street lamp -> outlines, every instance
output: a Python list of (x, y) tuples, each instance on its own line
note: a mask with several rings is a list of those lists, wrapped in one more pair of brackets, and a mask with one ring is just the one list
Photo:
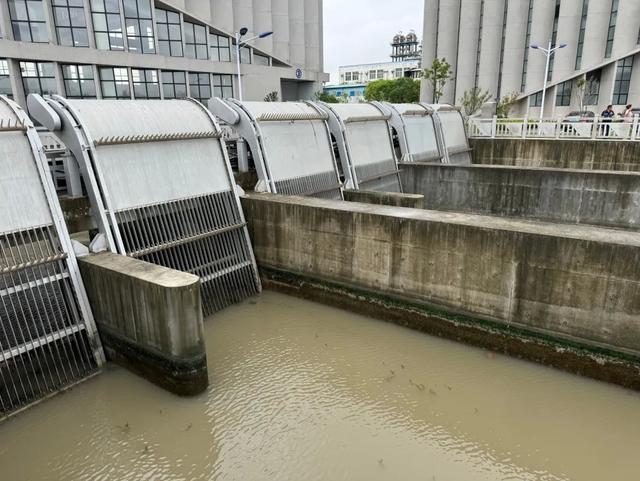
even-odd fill
[(535, 44), (530, 45), (530, 48), (542, 51), (546, 56), (546, 67), (544, 76), (544, 80), (542, 94), (542, 103), (540, 111), (540, 121), (542, 124), (544, 113), (545, 102), (547, 83), (550, 65), (550, 60), (552, 55), (558, 50), (566, 47), (568, 44), (562, 44), (552, 47), (552, 42), (553, 41), (549, 40), (548, 48), (546, 49)]
[(270, 36), (274, 33), (272, 31), (264, 32), (258, 35), (248, 39), (242, 42), (242, 38), (248, 33), (248, 28), (244, 27), (235, 34), (236, 44), (236, 60), (237, 64), (238, 86), (238, 100), (243, 101), (242, 81), (241, 76), (241, 48), (245, 46), (250, 42), (257, 39), (262, 39)]

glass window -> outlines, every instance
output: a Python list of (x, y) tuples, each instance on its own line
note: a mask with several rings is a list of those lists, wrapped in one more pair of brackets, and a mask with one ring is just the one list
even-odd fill
[(627, 104), (633, 65), (633, 56), (630, 56), (618, 61), (617, 66), (616, 75), (614, 83), (614, 90), (612, 104), (617, 105), (623, 105)]
[(557, 86), (556, 99), (556, 106), (571, 106), (572, 84), (572, 80), (561, 83)]
[(180, 15), (176, 12), (160, 9), (156, 9), (156, 22), (158, 41), (158, 53), (167, 56), (183, 57), (182, 34)]
[(196, 59), (208, 59), (206, 39), (206, 29), (204, 26), (188, 22), (184, 22), (185, 32), (185, 56)]
[(166, 99), (187, 98), (186, 76), (185, 72), (173, 71), (162, 71), (162, 85), (164, 98)]
[(132, 69), (132, 76), (134, 95), (136, 99), (160, 99), (160, 86), (158, 74), (158, 71), (153, 69)]
[(525, 37), (523, 65), (522, 71), (521, 86), (521, 91), (524, 91), (526, 87), (526, 78), (527, 74), (529, 53), (530, 49), (531, 35), (532, 26), (533, 6), (533, 0), (529, 0), (527, 22), (526, 32)]
[(29, 42), (44, 43), (48, 43), (48, 35), (44, 10), (44, 4), (42, 0), (8, 0), (9, 10), (14, 38), (15, 40)]
[(478, 86), (480, 67), (480, 62), (482, 42), (482, 36), (484, 25), (484, 13), (485, 1), (481, 0), (480, 6), (480, 10), (479, 25), (477, 46), (476, 53), (476, 60), (475, 73), (474, 88), (477, 88)]
[(215, 61), (226, 62), (231, 61), (231, 42), (229, 37), (219, 35), (215, 34), (210, 34), (210, 41), (211, 59)]
[(52, 0), (54, 23), (55, 23), (57, 39), (59, 44), (64, 46), (85, 47), (89, 46), (87, 29), (84, 8), (83, 0)]
[(271, 65), (270, 64), (270, 58), (267, 56), (260, 54), (258, 54), (254, 49), (253, 57), (254, 63), (258, 65), (267, 66)]
[(605, 54), (605, 58), (610, 58), (612, 53), (613, 45), (615, 34), (617, 20), (618, 8), (619, 0), (612, 0), (611, 10), (609, 24), (607, 35)]
[[(556, 0), (555, 7), (555, 12), (553, 26), (551, 42), (552, 46), (556, 46), (558, 32), (558, 28), (560, 11), (560, 0)], [(555, 57), (557, 54), (557, 50), (556, 53), (551, 56), (549, 60), (549, 68), (548, 72), (547, 81), (551, 81), (553, 73)]]
[(540, 107), (542, 104), (542, 91), (540, 91), (535, 94), (531, 95), (529, 101), (529, 105), (533, 107)]
[(102, 95), (106, 99), (131, 99), (131, 93), (127, 68), (121, 67), (101, 67), (99, 71), (100, 75)]
[(93, 68), (91, 65), (62, 65), (63, 83), (64, 81), (65, 94), (67, 98), (96, 98), (96, 89), (94, 77)]
[(597, 105), (599, 102), (600, 82), (601, 78), (601, 70), (597, 70), (588, 74), (586, 78), (587, 82), (584, 94), (584, 105)]
[(213, 97), (229, 98), (233, 98), (233, 80), (231, 75), (213, 74)]
[(4, 59), (0, 59), (0, 95), (5, 95), (13, 99), (13, 95), (11, 85), (9, 69), (8, 60)]
[(20, 62), (20, 67), (25, 95), (32, 93), (44, 95), (48, 95), (57, 93), (56, 88), (55, 73), (55, 68), (53, 63), (45, 62)]
[[(241, 62), (243, 64), (251, 64), (251, 51), (250, 47), (246, 46), (240, 48)], [(232, 59), (235, 63), (236, 59), (236, 51), (235, 42), (233, 45), (232, 58)]]
[(196, 99), (205, 104), (211, 97), (211, 91), (210, 74), (206, 73), (189, 73), (189, 80), (190, 96)]
[(589, 4), (589, 0), (583, 0), (581, 19), (579, 34), (578, 38), (575, 68), (578, 71), (581, 67), (585, 36)]
[(155, 53), (155, 43), (153, 31), (153, 25), (150, 0), (124, 0), (125, 21), (128, 47), (129, 51), (141, 53)]
[(120, 16), (120, 5), (118, 0), (91, 0), (91, 4), (93, 25), (96, 43), (96, 48), (104, 50), (124, 50), (124, 46), (123, 31)]

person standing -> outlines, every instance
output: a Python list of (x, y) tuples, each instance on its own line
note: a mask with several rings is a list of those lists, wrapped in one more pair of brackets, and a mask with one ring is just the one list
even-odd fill
[(602, 130), (605, 137), (608, 137), (610, 132), (610, 125), (615, 114), (613, 110), (613, 105), (608, 105), (606, 110), (601, 113), (602, 121), (604, 125)]
[(628, 104), (625, 111), (624, 112), (623, 117), (625, 122), (629, 122), (629, 123), (633, 122), (634, 114), (632, 110), (633, 106), (632, 104)]

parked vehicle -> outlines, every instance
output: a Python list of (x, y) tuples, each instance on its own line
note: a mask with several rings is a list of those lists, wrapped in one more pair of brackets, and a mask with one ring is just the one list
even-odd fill
[(588, 111), (573, 111), (566, 116), (564, 120), (566, 122), (594, 122), (596, 116), (595, 116), (594, 112)]

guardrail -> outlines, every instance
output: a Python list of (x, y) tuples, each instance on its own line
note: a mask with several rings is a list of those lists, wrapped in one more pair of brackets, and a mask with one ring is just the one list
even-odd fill
[(595, 118), (588, 121), (573, 122), (560, 119), (554, 120), (550, 119), (541, 121), (524, 118), (469, 118), (467, 122), (468, 136), (472, 138), (536, 138), (551, 139), (602, 140), (640, 141), (640, 117), (636, 115), (631, 122), (615, 119), (611, 122), (609, 119)]

